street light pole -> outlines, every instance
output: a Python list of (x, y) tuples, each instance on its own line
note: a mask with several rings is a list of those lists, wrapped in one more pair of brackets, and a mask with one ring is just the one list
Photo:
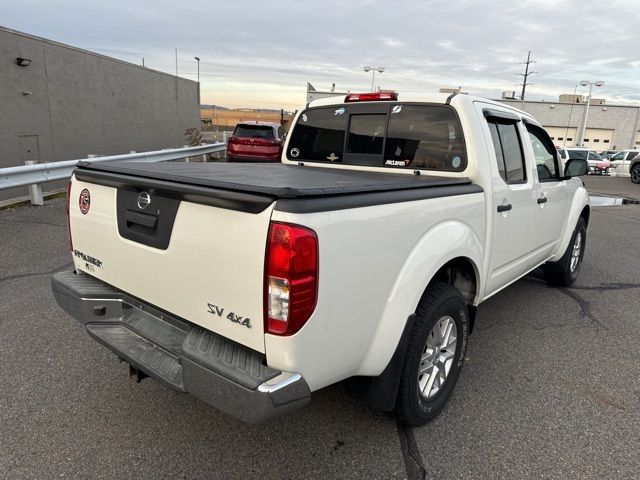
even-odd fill
[(198, 104), (200, 104), (200, 87), (199, 70), (200, 58), (196, 56), (197, 57), (194, 57), (197, 62), (197, 75), (198, 93)]
[(382, 73), (386, 70), (384, 66), (373, 67), (368, 65), (363, 67), (363, 70), (366, 72), (372, 71), (372, 78), (371, 89), (372, 93), (374, 91), (375, 75), (376, 72)]
[(577, 89), (578, 84), (576, 84), (574, 90), (573, 96), (572, 98), (572, 102), (567, 123), (566, 131), (565, 132), (563, 144), (563, 148), (566, 148), (566, 145), (569, 127), (571, 119), (573, 108), (575, 101)]
[(594, 81), (584, 80), (579, 83), (583, 86), (589, 85), (589, 90), (582, 126), (579, 138), (578, 146), (583, 147), (584, 145), (584, 135), (585, 135), (589, 111), (593, 85), (600, 87), (604, 85), (604, 81)]

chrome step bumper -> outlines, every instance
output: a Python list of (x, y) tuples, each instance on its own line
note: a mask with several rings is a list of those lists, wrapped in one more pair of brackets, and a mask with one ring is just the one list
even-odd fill
[(276, 370), (267, 366), (264, 355), (184, 320), (145, 304), (88, 275), (71, 272), (60, 272), (52, 276), (52, 289), (57, 302), (64, 310), (83, 324), (90, 335), (138, 371), (173, 389), (189, 393), (218, 409), (248, 423), (257, 423), (307, 405), (310, 399), (310, 389), (301, 374)]

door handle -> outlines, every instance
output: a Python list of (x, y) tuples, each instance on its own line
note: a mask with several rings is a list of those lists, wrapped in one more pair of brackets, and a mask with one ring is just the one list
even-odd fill
[(537, 200), (537, 204), (543, 204), (547, 202), (547, 198), (545, 197), (539, 197)]
[(512, 209), (512, 205), (510, 204), (505, 204), (497, 206), (497, 212), (503, 212), (508, 211)]

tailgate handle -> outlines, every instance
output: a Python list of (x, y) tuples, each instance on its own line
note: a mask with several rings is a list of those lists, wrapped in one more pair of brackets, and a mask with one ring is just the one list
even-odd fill
[(132, 210), (127, 209), (125, 217), (127, 224), (136, 224), (144, 226), (149, 228), (156, 229), (158, 222), (158, 216), (139, 212)]

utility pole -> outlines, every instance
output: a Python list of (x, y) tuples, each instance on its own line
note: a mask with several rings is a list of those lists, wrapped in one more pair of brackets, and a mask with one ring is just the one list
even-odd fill
[(526, 63), (524, 61), (525, 67), (525, 74), (517, 74), (523, 77), (523, 83), (521, 84), (522, 88), (520, 100), (524, 102), (525, 98), (525, 94), (526, 86), (532, 84), (527, 82), (529, 76), (538, 72), (533, 71), (529, 71), (529, 66), (533, 63), (537, 63), (531, 59), (531, 52), (529, 50)]

